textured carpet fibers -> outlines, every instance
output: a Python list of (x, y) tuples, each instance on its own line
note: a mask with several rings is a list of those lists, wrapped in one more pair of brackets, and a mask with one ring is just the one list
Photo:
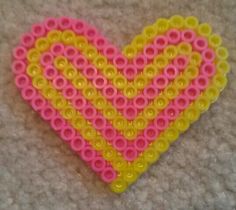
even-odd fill
[[(0, 97), (0, 210), (7, 210), (50, 210), (103, 209), (160, 210), (183, 210), (202, 209), (232, 210), (236, 209), (236, 107), (235, 103), (236, 85), (234, 81), (236, 72), (236, 0), (210, 0), (206, 1), (186, 0), (179, 1), (175, 0), (119, 0), (93, 0), (89, 1), (75, 0), (52, 0), (48, 1), (30, 0), (0, 0)], [(13, 77), (10, 69), (11, 61), (11, 50), (18, 42), (21, 34), (30, 28), (31, 24), (42, 20), (48, 16), (57, 16), (65, 15), (85, 19), (91, 24), (95, 25), (114, 43), (121, 47), (130, 42), (133, 37), (141, 31), (143, 27), (154, 22), (158, 17), (169, 17), (175, 14), (197, 16), (201, 22), (208, 22), (213, 26), (213, 30), (221, 34), (225, 46), (229, 49), (231, 69), (228, 85), (216, 103), (211, 106), (208, 112), (171, 146), (169, 151), (155, 164), (132, 186), (124, 193), (120, 195), (113, 194), (97, 177), (60, 139), (21, 98), (13, 82)]]

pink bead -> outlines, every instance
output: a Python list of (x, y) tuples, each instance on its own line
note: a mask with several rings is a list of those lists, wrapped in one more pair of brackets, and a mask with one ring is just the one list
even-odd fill
[(207, 76), (200, 75), (195, 79), (194, 83), (199, 90), (204, 90), (209, 84), (209, 80)]
[(60, 43), (57, 43), (53, 44), (50, 48), (50, 52), (51, 50), (52, 55), (57, 56), (62, 55), (64, 51), (64, 45)]
[(166, 79), (171, 80), (175, 79), (178, 74), (178, 70), (176, 66), (172, 64), (168, 65), (168, 66), (164, 68), (164, 75), (168, 78)]
[(194, 41), (196, 36), (195, 32), (193, 30), (187, 29), (185, 31), (184, 29), (181, 33), (181, 40), (184, 42), (189, 42), (190, 43)]
[(200, 71), (203, 75), (204, 75), (208, 77), (212, 77), (216, 72), (215, 65), (211, 63), (205, 63), (201, 66)]
[(72, 20), (68, 17), (60, 17), (58, 20), (58, 24), (59, 28), (63, 30), (68, 29), (70, 29), (72, 26)]
[(85, 145), (86, 145), (85, 141), (82, 137), (78, 136), (75, 136), (75, 137), (71, 139), (70, 144), (71, 147), (73, 151), (78, 152), (84, 149)]
[(127, 58), (123, 57), (125, 56), (120, 55), (116, 55), (113, 59), (113, 63), (115, 64), (117, 68), (121, 70), (122, 69), (126, 66), (128, 62)]
[(58, 74), (57, 70), (52, 66), (47, 66), (44, 68), (44, 72), (43, 73), (46, 79), (51, 80), (53, 80)]
[(88, 62), (85, 57), (81, 55), (78, 55), (74, 57), (73, 62), (74, 66), (78, 69), (81, 70), (86, 67)]
[(97, 113), (96, 109), (92, 106), (87, 105), (83, 108), (82, 112), (84, 117), (88, 120), (92, 120), (97, 114)]
[(174, 101), (175, 106), (180, 110), (183, 110), (187, 108), (189, 104), (189, 100), (185, 95), (181, 95), (177, 97)]
[(53, 79), (53, 83), (54, 87), (58, 90), (62, 90), (67, 84), (67, 82), (65, 78), (63, 76), (59, 75), (57, 76)]
[(166, 36), (160, 35), (155, 38), (153, 43), (157, 50), (162, 50), (167, 46), (168, 42), (168, 40)]
[(38, 95), (39, 96), (35, 96), (31, 101), (31, 105), (35, 111), (39, 111), (43, 109), (46, 104), (46, 100), (40, 96)]
[(104, 87), (102, 91), (103, 95), (108, 99), (112, 99), (116, 96), (117, 92), (117, 89), (115, 87), (111, 85), (108, 85)]
[(26, 57), (27, 49), (26, 51), (25, 47), (21, 46), (17, 46), (19, 47), (14, 48), (13, 53), (13, 57), (18, 60), (24, 60)]
[(135, 118), (137, 114), (137, 109), (133, 106), (126, 106), (124, 109), (124, 116), (129, 120), (131, 120)]
[(110, 60), (111, 60), (117, 55), (118, 51), (118, 49), (112, 45), (106, 45), (108, 46), (104, 47), (103, 53), (105, 56), (106, 57)]
[(46, 32), (44, 25), (40, 23), (36, 24), (35, 23), (32, 27), (32, 35), (37, 38), (44, 36)]
[(44, 106), (44, 107), (41, 111), (40, 113), (42, 118), (47, 121), (51, 120), (52, 119), (56, 116), (56, 112), (55, 109), (54, 109), (48, 105), (46, 106)]
[(92, 161), (95, 157), (96, 156), (95, 151), (91, 148), (87, 146), (86, 146), (81, 150), (80, 155), (81, 153), (81, 157), (84, 161), (88, 162)]
[(75, 48), (71, 46), (66, 46), (64, 51), (64, 55), (70, 60), (73, 60), (74, 58), (78, 53), (76, 49), (77, 48)]
[(168, 79), (163, 75), (158, 75), (158, 76), (154, 78), (153, 83), (156, 88), (161, 90), (165, 88), (166, 87), (168, 83)]
[(116, 132), (114, 128), (111, 126), (106, 126), (102, 131), (102, 133), (105, 138), (105, 139), (110, 140), (112, 141), (116, 136)]
[(76, 134), (74, 129), (70, 126), (66, 125), (68, 126), (65, 126), (61, 129), (60, 134), (63, 140), (67, 141), (71, 141), (75, 136), (75, 134)]
[(14, 60), (11, 67), (13, 72), (13, 73), (17, 75), (21, 74), (25, 72), (26, 68), (25, 62), (19, 60), (15, 60), (15, 62)]
[(126, 107), (127, 103), (127, 98), (122, 95), (116, 95), (113, 99), (113, 103), (115, 106), (116, 107), (119, 109), (122, 109)]
[(134, 98), (133, 103), (134, 103), (134, 107), (139, 108), (137, 109), (142, 109), (147, 106), (148, 102), (147, 98), (143, 95), (142, 94)]
[(25, 99), (27, 101), (29, 101), (33, 99), (36, 95), (36, 90), (31, 86), (27, 86), (25, 87), (21, 90), (21, 94), (24, 100)]
[(133, 161), (138, 155), (137, 150), (133, 147), (127, 147), (124, 151), (123, 153), (124, 157), (127, 161)]
[(138, 70), (142, 70), (147, 64), (147, 58), (143, 55), (139, 55), (135, 57), (133, 61), (134, 64)]
[(131, 65), (128, 65), (125, 67), (123, 72), (125, 77), (129, 80), (133, 79), (134, 77), (137, 73), (137, 67), (135, 65), (129, 64)]
[(26, 33), (22, 35), (21, 38), (21, 43), (24, 47), (29, 48), (33, 46), (35, 41), (34, 38), (34, 36), (30, 33)]
[(46, 66), (54, 64), (53, 63), (53, 59), (54, 59), (53, 55), (49, 52), (44, 52), (46, 53), (43, 53), (40, 59), (40, 61), (41, 65), (45, 67)]
[(106, 121), (104, 117), (100, 116), (96, 116), (92, 119), (93, 125), (97, 130), (101, 130), (105, 128), (106, 124)]
[(200, 93), (199, 89), (195, 86), (193, 85), (188, 86), (184, 91), (184, 94), (188, 97), (189, 101), (190, 99), (191, 101), (196, 99)]
[(58, 131), (62, 129), (65, 125), (65, 121), (61, 116), (57, 115), (52, 118), (50, 123), (52, 128), (56, 131)]
[(71, 85), (67, 85), (64, 89), (63, 87), (62, 94), (65, 98), (70, 100), (71, 99), (72, 99), (76, 96), (77, 92), (77, 90)]
[(176, 44), (180, 42), (181, 38), (181, 34), (179, 30), (175, 29), (170, 29), (167, 33), (166, 35), (169, 43), (172, 44)]
[(144, 151), (147, 146), (148, 146), (148, 142), (146, 138), (142, 136), (140, 136), (136, 138), (134, 142), (134, 146), (136, 150), (140, 152)]
[(95, 157), (91, 162), (91, 168), (96, 172), (100, 172), (104, 170), (106, 165), (106, 163), (104, 159), (100, 157)]
[(156, 136), (157, 138), (158, 133), (157, 128), (156, 130), (155, 126), (150, 126), (145, 129), (143, 134), (146, 140), (147, 139), (148, 141), (152, 141), (155, 140)]
[(116, 136), (113, 140), (113, 145), (115, 149), (119, 151), (123, 151), (127, 146), (127, 142), (124, 138), (120, 136)]
[(85, 34), (84, 34), (90, 42), (91, 42), (96, 39), (96, 38), (98, 34), (98, 33), (95, 27), (90, 27), (92, 26), (88, 27), (87, 27), (85, 31)]
[(211, 49), (208, 48), (201, 52), (202, 56), (203, 62), (213, 62), (216, 56), (215, 57), (215, 52)]
[(96, 78), (97, 74), (97, 70), (94, 66), (90, 65), (88, 65), (83, 68), (83, 73), (87, 79), (91, 80), (94, 79), (95, 76)]
[(104, 169), (101, 173), (101, 177), (104, 182), (109, 183), (113, 181), (116, 177), (116, 173), (112, 168), (108, 167)]
[(193, 49), (198, 51), (201, 52), (207, 48), (208, 47), (208, 43), (206, 39), (207, 38), (199, 37), (198, 37), (194, 40), (193, 45)]
[(179, 113), (179, 111), (176, 106), (173, 105), (169, 105), (164, 111), (164, 115), (170, 120), (174, 120), (178, 115)]
[(104, 77), (100, 75), (96, 75), (95, 77), (94, 75), (93, 81), (93, 85), (97, 88), (95, 89), (100, 89), (104, 88), (107, 84), (107, 81), (105, 77), (104, 79)]
[(85, 101), (84, 97), (77, 95), (79, 96), (77, 96), (72, 99), (72, 103), (74, 107), (78, 110), (82, 110), (86, 105), (86, 99)]
[(18, 74), (20, 75), (16, 75), (15, 79), (15, 83), (18, 88), (21, 89), (29, 85), (30, 80), (29, 79), (25, 74)]
[(97, 36), (93, 41), (94, 44), (97, 49), (101, 51), (105, 49), (107, 45), (107, 40), (102, 36)]
[(155, 85), (150, 85), (146, 87), (143, 91), (144, 96), (148, 99), (154, 99), (158, 92), (158, 91)]
[(50, 31), (58, 28), (58, 22), (56, 18), (50, 17), (46, 19), (45, 18), (44, 25), (45, 29), (48, 31)]
[(157, 129), (161, 131), (165, 130), (167, 128), (169, 121), (167, 117), (165, 116), (159, 116), (155, 119), (154, 120), (154, 124)]
[(83, 21), (81, 20), (77, 20), (77, 19), (73, 21), (72, 26), (73, 31), (78, 35), (80, 35), (84, 34), (85, 30), (86, 30), (87, 24)]
[(183, 55), (180, 55), (176, 57), (173, 62), (174, 66), (178, 68), (176, 69), (182, 70), (186, 68), (188, 64), (188, 59), (187, 57)]
[(157, 52), (158, 52), (156, 47), (154, 46), (156, 45), (149, 45), (145, 47), (143, 51), (144, 56), (148, 59), (151, 60), (156, 56)]

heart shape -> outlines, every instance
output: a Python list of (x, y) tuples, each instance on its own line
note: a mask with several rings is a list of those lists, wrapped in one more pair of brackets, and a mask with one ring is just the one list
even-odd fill
[(168, 150), (170, 144), (178, 138), (179, 134), (187, 130), (190, 124), (197, 120), (201, 114), (208, 109), (210, 104), (216, 100), (227, 82), (226, 75), (230, 68), (227, 61), (228, 55), (227, 49), (221, 46), (221, 36), (212, 33), (211, 27), (206, 23), (199, 24), (198, 19), (192, 16), (184, 18), (176, 14), (169, 19), (160, 18), (153, 24), (144, 28), (141, 34), (135, 37), (129, 46), (125, 46), (122, 53), (94, 28), (82, 20), (65, 17), (57, 18), (48, 18), (41, 23), (34, 24), (30, 32), (22, 35), (20, 43), (13, 51), (13, 57), (12, 70), (15, 75), (15, 84), (19, 89), (22, 96), (61, 137), (101, 178), (104, 182), (108, 183), (114, 192), (121, 193), (141, 175), (153, 163), (158, 159), (160, 155)]

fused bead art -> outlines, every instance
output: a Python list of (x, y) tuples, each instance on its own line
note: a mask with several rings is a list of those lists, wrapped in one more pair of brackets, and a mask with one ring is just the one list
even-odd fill
[(176, 15), (169, 19), (161, 18), (151, 25), (144, 28), (141, 34), (136, 36), (129, 45), (123, 48), (122, 52), (110, 42), (95, 28), (82, 20), (67, 17), (55, 18), (48, 18), (42, 22), (33, 25), (30, 32), (23, 34), (20, 40), (20, 44), (13, 50), (12, 70), (15, 76), (15, 83), (22, 96), (32, 107), (58, 134), (88, 165), (104, 182), (108, 183), (112, 191), (120, 193), (126, 190), (128, 186), (136, 181), (140, 175), (146, 171), (150, 165), (157, 161), (162, 153), (167, 151), (171, 143), (178, 139), (179, 135), (188, 129), (190, 124), (198, 120), (199, 116), (208, 109), (211, 103), (215, 102), (219, 95), (226, 85), (227, 81), (226, 75), (229, 71), (230, 67), (227, 61), (228, 55), (227, 49), (221, 45), (222, 41), (221, 37), (217, 34), (212, 33), (212, 27), (206, 23), (199, 23), (198, 19), (192, 16), (186, 18)]

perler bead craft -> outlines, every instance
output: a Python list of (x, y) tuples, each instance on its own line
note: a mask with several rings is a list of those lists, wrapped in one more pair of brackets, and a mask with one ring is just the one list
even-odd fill
[(88, 165), (104, 182), (108, 183), (112, 191), (119, 193), (125, 191), (129, 185), (135, 182), (141, 174), (147, 170), (149, 166), (158, 160), (161, 154), (167, 151), (171, 143), (178, 139), (179, 135), (188, 129), (190, 124), (198, 120), (201, 113), (205, 112), (216, 99), (227, 83), (226, 75), (229, 71), (230, 67), (227, 61), (228, 55), (227, 49), (221, 45), (222, 41), (220, 36), (212, 33), (212, 27), (206, 23), (199, 23), (198, 19), (192, 16), (186, 18), (176, 15), (168, 19), (160, 18), (153, 24), (144, 28), (141, 34), (136, 36), (129, 46), (124, 47), (122, 52), (112, 44), (95, 28), (82, 20), (65, 17), (57, 18), (48, 18), (44, 21), (33, 25), (31, 31), (22, 35), (20, 43), (13, 51), (12, 70), (15, 76), (15, 83), (22, 96), (59, 135)]

